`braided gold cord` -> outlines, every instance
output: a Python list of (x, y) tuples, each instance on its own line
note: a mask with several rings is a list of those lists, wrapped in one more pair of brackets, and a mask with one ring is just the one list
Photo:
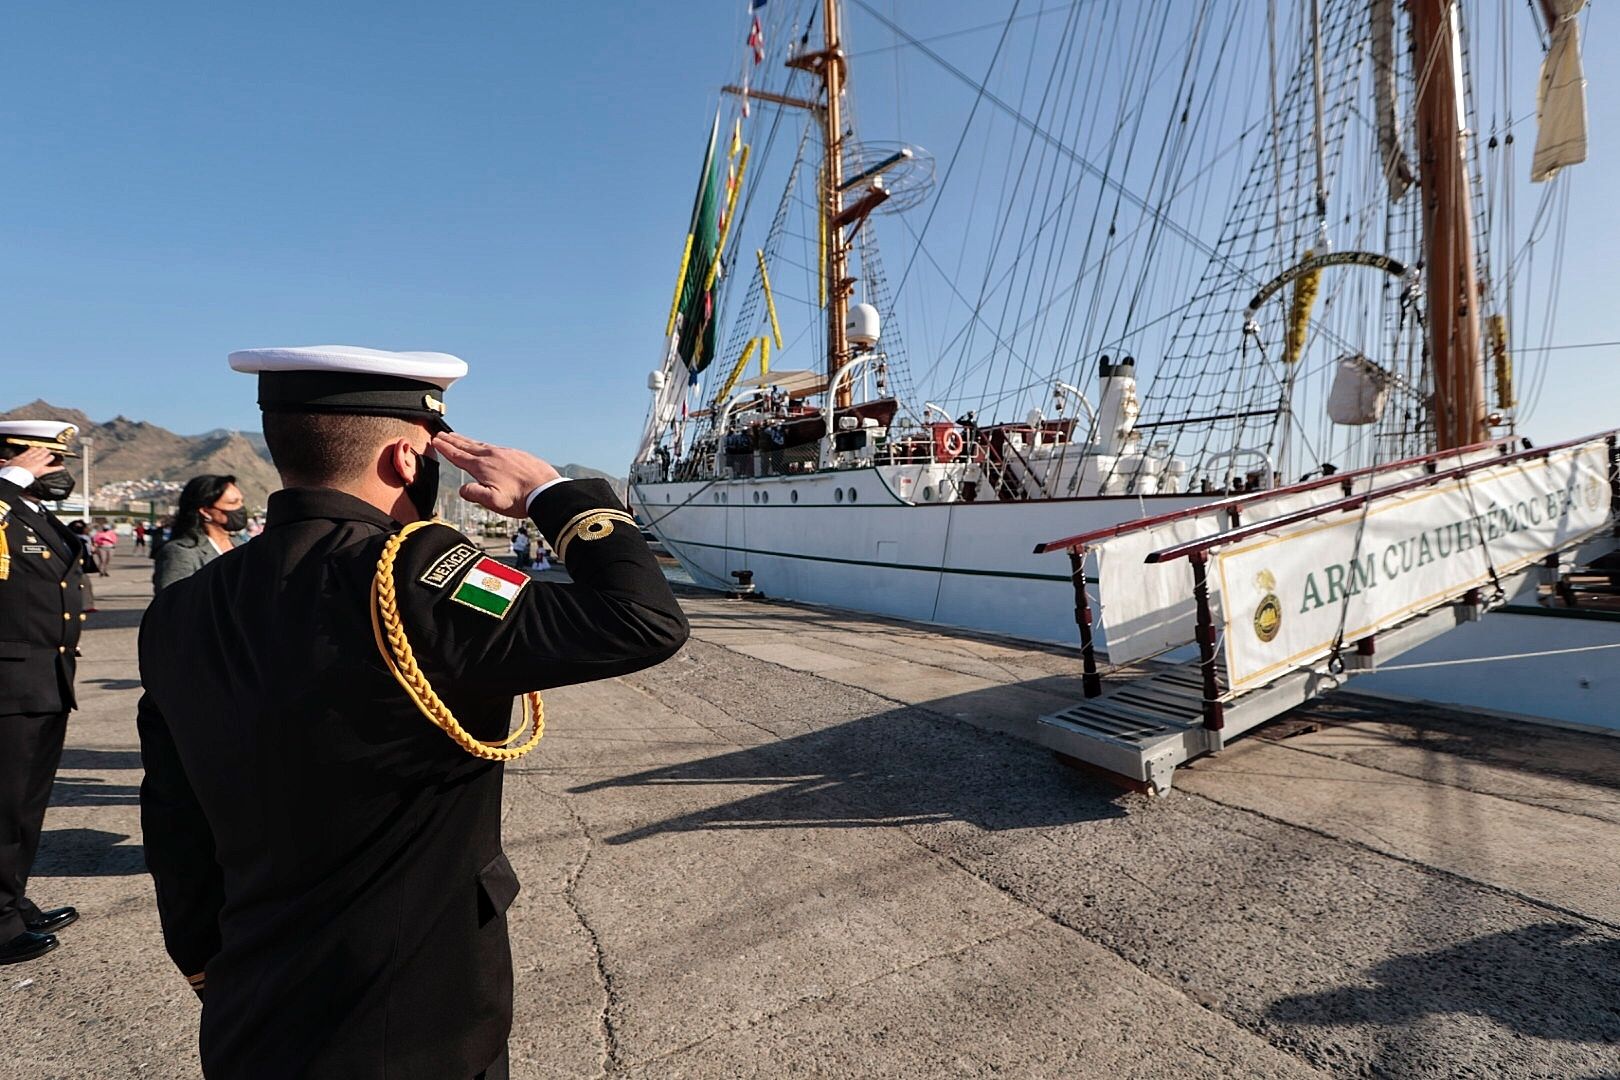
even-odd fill
[[(410, 534), (425, 526), (446, 523), (435, 520), (409, 523), (386, 542), (378, 562), (371, 590), (371, 619), (378, 649), (394, 677), (420, 711), (470, 755), (491, 761), (510, 761), (527, 754), (540, 742), (544, 732), (544, 710), (539, 692), (525, 693), (525, 721), (506, 739), (492, 743), (480, 741), (460, 725), (449, 708), (438, 696), (417, 664), (399, 613), (394, 572), (394, 563), (401, 545)], [(526, 727), (533, 727), (522, 745), (512, 746)]]

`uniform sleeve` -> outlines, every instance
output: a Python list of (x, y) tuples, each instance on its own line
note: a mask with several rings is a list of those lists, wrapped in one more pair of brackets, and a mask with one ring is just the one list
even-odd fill
[(578, 480), (541, 491), (530, 504), (531, 518), (564, 559), (571, 583), (533, 581), (520, 571), (492, 564), (462, 536), (447, 529), (425, 530), (407, 541), (395, 572), (403, 622), (421, 664), (434, 683), (446, 680), (459, 689), (486, 695), (509, 695), (620, 675), (654, 665), (674, 655), (688, 638), (688, 623), (649, 547), (606, 481)]
[(222, 876), (215, 858), (214, 837), (186, 776), (169, 728), (148, 693), (139, 702), (137, 722), (145, 773), (140, 793), (143, 842), (147, 866), (154, 880), (161, 925), (169, 955), (198, 991), (202, 990), (200, 975), (220, 947), (219, 915), (224, 901)]

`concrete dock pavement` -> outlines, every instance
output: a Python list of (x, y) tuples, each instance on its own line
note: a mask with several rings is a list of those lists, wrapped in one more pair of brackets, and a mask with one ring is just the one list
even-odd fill
[[(1124, 794), (1020, 739), (1036, 716), (1079, 695), (1075, 658), (1064, 651), (813, 608), (688, 595), (694, 640), (670, 663), (627, 678), (547, 693), (548, 733), (538, 752), (506, 770), (505, 846), (525, 886), (510, 914), (516, 975), (514, 1077), (1573, 1077), (1620, 1077), (1620, 864), (1620, 741), (1348, 696), (1297, 710), (1322, 727), (1284, 740), (1250, 739), (1181, 773), (1168, 798)], [(133, 635), (148, 591), (143, 565), (127, 558), (100, 586), (101, 609), (87, 625), (80, 697), (31, 893), (41, 903), (77, 903), (84, 916), (43, 961), (0, 970), (0, 1012), (9, 1078), (196, 1077), (196, 1002), (163, 953), (139, 844)]]

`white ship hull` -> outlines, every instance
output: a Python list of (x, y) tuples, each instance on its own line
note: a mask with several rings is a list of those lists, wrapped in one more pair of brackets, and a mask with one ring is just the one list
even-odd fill
[(632, 484), (633, 507), (668, 551), (701, 587), (734, 589), (733, 571), (751, 570), (755, 587), (768, 596), (1068, 644), (1078, 641), (1069, 564), (1063, 553), (1032, 554), (1036, 543), (1208, 502), (1209, 496), (1181, 495), (1016, 501), (909, 503), (891, 490), (886, 470), (864, 468), (800, 475), (727, 480)]
[[(907, 502), (891, 489), (895, 470), (861, 469), (744, 479), (632, 483), (633, 507), (667, 550), (701, 587), (735, 589), (734, 571), (751, 571), (754, 586), (766, 596), (1065, 644), (1078, 644), (1069, 561), (1060, 553), (1032, 554), (1037, 543), (1208, 502), (1208, 495), (1164, 495), (988, 502)], [(1616, 650), (1606, 648), (1485, 664), (1453, 665), (1357, 676), (1352, 687), (1572, 724), (1620, 729), (1620, 672)], [(1496, 612), (1401, 658), (1402, 665), (1620, 644), (1620, 619), (1558, 618), (1556, 610), (1516, 614)], [(1097, 646), (1107, 648), (1100, 627)]]

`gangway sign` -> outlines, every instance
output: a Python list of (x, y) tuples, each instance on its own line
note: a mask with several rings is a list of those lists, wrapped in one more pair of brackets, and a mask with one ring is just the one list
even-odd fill
[(1327, 657), (1336, 650), (1476, 587), (1488, 589), (1498, 580), (1607, 528), (1611, 512), (1608, 449), (1601, 441), (1555, 453), (1543, 458), (1485, 467), (1442, 483), (1367, 502), (1361, 510), (1326, 520), (1307, 520), (1213, 552), (1213, 584), (1219, 592), (1227, 686), (1234, 695), (1262, 684), (1283, 671)]

